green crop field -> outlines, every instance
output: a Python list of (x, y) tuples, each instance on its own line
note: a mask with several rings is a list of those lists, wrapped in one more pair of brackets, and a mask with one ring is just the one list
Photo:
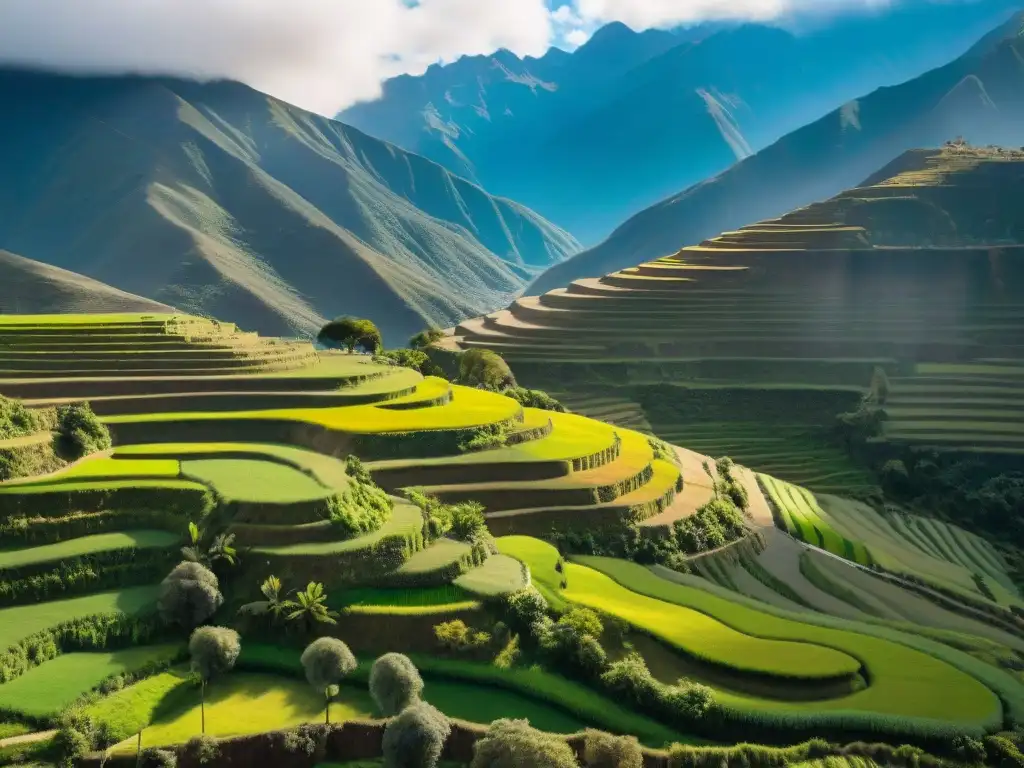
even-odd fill
[(213, 488), (229, 501), (262, 501), (286, 503), (322, 498), (330, 494), (330, 490), (296, 469), (276, 463), (243, 459), (205, 459), (201, 460), (188, 460), (181, 462), (183, 476), (197, 480)]
[(561, 596), (561, 583), (564, 575), (555, 569), (560, 560), (557, 550), (551, 545), (532, 537), (522, 536), (506, 536), (497, 539), (497, 545), (500, 552), (525, 564), (529, 569), (532, 583), (550, 603), (556, 606), (564, 602)]
[(155, 587), (144, 586), (100, 593), (87, 596), (0, 609), (0, 648), (6, 648), (32, 634), (67, 621), (94, 614), (119, 612), (134, 614), (149, 608), (153, 605), (158, 591)]
[(170, 547), (182, 540), (180, 536), (164, 531), (140, 530), (87, 536), (71, 539), (54, 544), (17, 550), (0, 550), (0, 572), (6, 569), (39, 563), (45, 563), (120, 549), (142, 549)]
[(96, 687), (107, 678), (120, 673), (135, 671), (148, 663), (170, 660), (182, 650), (178, 643), (158, 646), (145, 646), (105, 653), (68, 653), (51, 660), (0, 686), (0, 710), (33, 717), (44, 717), (56, 715), (77, 698)]
[[(730, 692), (716, 693), (723, 704), (751, 711), (803, 712), (857, 710), (898, 716), (987, 725), (1000, 717), (1001, 707), (995, 694), (976, 679), (949, 665), (904, 645), (864, 635), (818, 627), (776, 617), (660, 578), (640, 565), (604, 558), (579, 557), (580, 564), (570, 567), (568, 597), (572, 599), (577, 570), (594, 569), (607, 577), (607, 582), (584, 577), (584, 584), (606, 584), (614, 578), (617, 586), (660, 603), (662, 611), (668, 606), (685, 607), (714, 618), (754, 637), (787, 641), (831, 649), (863, 663), (873, 683), (866, 688), (842, 697), (808, 703), (783, 702)], [(599, 602), (604, 599), (604, 592), (587, 590), (587, 599)]]
[(482, 565), (472, 569), (455, 580), (454, 585), (476, 596), (491, 597), (517, 591), (526, 586), (523, 569), (519, 561), (512, 557), (500, 554), (490, 556)]

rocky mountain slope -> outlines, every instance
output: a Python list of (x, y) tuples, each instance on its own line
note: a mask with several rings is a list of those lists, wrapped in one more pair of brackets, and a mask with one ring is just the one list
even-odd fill
[(896, 87), (882, 88), (848, 103), (723, 172), (645, 210), (623, 223), (606, 241), (551, 269), (528, 288), (527, 294), (539, 294), (581, 278), (597, 276), (673, 252), (680, 247), (757, 220), (775, 216), (856, 185), (881, 166), (913, 147), (936, 146), (961, 135), (974, 144), (1020, 146), (1024, 141), (1024, 39), (1021, 35), (1024, 13), (984, 37), (961, 58)]
[(84, 274), (123, 290), (194, 313), (234, 317), (243, 327), (275, 334), (308, 334), (327, 317), (345, 313), (374, 317), (389, 340), (398, 341), (429, 323), (444, 325), (506, 303), (532, 278), (580, 248), (573, 238), (522, 205), (492, 195), (437, 164), (337, 122), (309, 113), (234, 82), (199, 83), (174, 79), (139, 77), (71, 77), (10, 70), (0, 72), (0, 101), (5, 107), (0, 127), (0, 246), (29, 258)]
[(467, 57), (447, 66), (434, 66), (420, 77), (402, 76), (386, 82), (381, 100), (353, 106), (338, 116), (344, 121), (435, 160), (495, 192), (522, 201), (591, 245), (608, 235), (618, 222), (669, 194), (712, 175), (845, 102), (879, 86), (902, 82), (953, 59), (1020, 5), (1013, 0), (987, 0), (983, 3), (904, 3), (881, 14), (853, 15), (831, 25), (787, 31), (762, 25), (704, 25), (677, 32), (651, 30), (638, 34), (620, 23), (609, 24), (573, 53), (552, 49), (543, 57), (521, 59), (504, 49), (490, 56)]

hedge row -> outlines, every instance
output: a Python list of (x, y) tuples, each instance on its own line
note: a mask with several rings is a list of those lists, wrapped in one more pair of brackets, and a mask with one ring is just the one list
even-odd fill
[(150, 584), (160, 580), (180, 559), (176, 550), (149, 550), (123, 549), (97, 555), (85, 556), (62, 562), (57, 568), (48, 562), (49, 570), (36, 570), (32, 575), (12, 576), (6, 570), (0, 584), (0, 607), (33, 603), (120, 587)]
[(616, 460), (621, 454), (621, 447), (622, 441), (618, 433), (616, 432), (611, 446), (607, 448), (589, 455), (571, 459), (572, 472), (578, 472), (585, 471), (603, 466)]
[(182, 530), (184, 520), (174, 513), (144, 509), (127, 509), (123, 510), (107, 510), (90, 513), (76, 513), (60, 517), (13, 517), (0, 524), (0, 539), (17, 547), (38, 546), (105, 532), (139, 529), (156, 529), (178, 532)]
[(133, 617), (120, 613), (103, 613), (72, 620), (33, 634), (27, 637), (0, 653), (0, 684), (10, 681), (36, 666), (67, 652), (113, 650), (152, 643), (162, 627), (154, 616)]
[(76, 512), (93, 512), (116, 509), (160, 509), (190, 519), (197, 520), (207, 515), (217, 504), (210, 489), (188, 488), (133, 487), (92, 488), (64, 490), (57, 484), (43, 492), (9, 493), (0, 494), (0, 519), (5, 521), (15, 517), (42, 517), (46, 518), (63, 517)]

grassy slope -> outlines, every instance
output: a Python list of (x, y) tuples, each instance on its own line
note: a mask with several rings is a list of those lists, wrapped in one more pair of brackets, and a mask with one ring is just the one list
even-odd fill
[(0, 570), (37, 563), (48, 562), (128, 548), (140, 549), (168, 547), (180, 541), (182, 537), (165, 531), (139, 530), (86, 536), (70, 539), (53, 544), (16, 550), (0, 551)]
[(0, 709), (32, 717), (45, 717), (55, 715), (81, 695), (93, 689), (110, 676), (139, 669), (149, 662), (171, 660), (182, 648), (177, 644), (144, 646), (106, 653), (67, 653), (34, 668), (11, 681), (0, 685)]

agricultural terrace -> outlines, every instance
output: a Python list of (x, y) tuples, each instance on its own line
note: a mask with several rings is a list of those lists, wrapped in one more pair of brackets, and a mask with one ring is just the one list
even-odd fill
[[(572, 414), (523, 407), (509, 397), (299, 342), (264, 339), (226, 324), (181, 314), (0, 318), (0, 395), (17, 399), (39, 416), (38, 432), (71, 403), (90, 402), (81, 419), (107, 427), (113, 442), (0, 483), (0, 667), (0, 709), (14, 729), (46, 727), (68, 706), (107, 723), (122, 740), (143, 732), (144, 745), (178, 744), (197, 734), (196, 688), (186, 679), (185, 633), (154, 613), (162, 581), (186, 554), (214, 571), (223, 600), (209, 621), (240, 629), (243, 649), (236, 671), (212, 682), (206, 698), (207, 732), (226, 736), (322, 719), (324, 699), (307, 685), (298, 655), (313, 633), (337, 635), (351, 646), (360, 663), (332, 707), (334, 719), (377, 714), (365, 688), (370, 662), (386, 650), (410, 653), (427, 682), (426, 696), (449, 715), (469, 719), (520, 717), (555, 733), (589, 726), (636, 735), (650, 747), (708, 737), (730, 740), (736, 728), (767, 728), (784, 741), (809, 732), (856, 736), (869, 729), (923, 742), (959, 729), (976, 734), (996, 730), (1021, 707), (998, 664), (1001, 635), (987, 640), (986, 662), (942, 642), (898, 633), (880, 638), (773, 614), (662, 578), (636, 564), (603, 558), (567, 561), (544, 539), (628, 530), (647, 546), (666, 546), (683, 532), (700, 533), (702, 509), (729, 487), (708, 456), (653, 440), (633, 429)], [(534, 586), (555, 613), (586, 606), (624, 622), (661, 686), (708, 684), (708, 700), (725, 719), (630, 704), (599, 676), (578, 674), (516, 624), (508, 596)], [(847, 550), (865, 564), (897, 558), (895, 546), (846, 527), (837, 501), (762, 477), (818, 547)], [(950, 566), (949, 584), (970, 589), (961, 572), (974, 567), (1007, 606), (1017, 598), (1004, 567), (985, 542), (929, 528), (935, 573)], [(733, 469), (750, 497), (753, 521), (766, 503), (751, 472)], [(757, 541), (744, 517), (725, 552), (749, 552)], [(627, 648), (608, 634), (606, 664), (627, 660)], [(10, 450), (55, 450), (35, 436)], [(969, 627), (955, 635), (961, 645), (981, 646)]]
[(445, 343), (449, 348), (488, 348), (505, 356), (523, 385), (546, 389), (580, 413), (645, 430), (711, 455), (729, 455), (755, 469), (820, 492), (846, 495), (877, 483), (826, 439), (837, 414), (853, 410), (878, 368), (889, 376), (891, 398), (880, 439), (907, 446), (1011, 455), (1024, 453), (1024, 325), (1024, 250), (1016, 239), (1020, 215), (1004, 202), (1019, 197), (1021, 155), (962, 156), (945, 150), (908, 152), (860, 186), (821, 202), (683, 247), (677, 253), (600, 277), (580, 279), (540, 296), (521, 297), (502, 310), (462, 322)]
[[(704, 678), (714, 687), (716, 702), (740, 721), (826, 722), (835, 717), (850, 723), (883, 722), (886, 718), (967, 724), (984, 728), (1000, 717), (1000, 705), (991, 687), (990, 671), (967, 655), (946, 647), (936, 659), (927, 641), (900, 632), (879, 630), (879, 638), (858, 631), (854, 622), (835, 628), (806, 621), (798, 614), (783, 614), (761, 609), (756, 601), (736, 602), (701, 588), (660, 577), (659, 570), (620, 560), (580, 556), (563, 566), (564, 585), (559, 588), (565, 601), (590, 607), (625, 621), (635, 632), (654, 638), (680, 656), (677, 669), (687, 669), (694, 680)], [(518, 537), (499, 538), (499, 548), (546, 573), (556, 552), (542, 543)], [(766, 696), (758, 683), (766, 677), (776, 679), (775, 696)], [(1007, 691), (1018, 685), (1003, 673)], [(808, 686), (801, 702), (800, 685)], [(831, 689), (820, 685), (831, 681)]]

